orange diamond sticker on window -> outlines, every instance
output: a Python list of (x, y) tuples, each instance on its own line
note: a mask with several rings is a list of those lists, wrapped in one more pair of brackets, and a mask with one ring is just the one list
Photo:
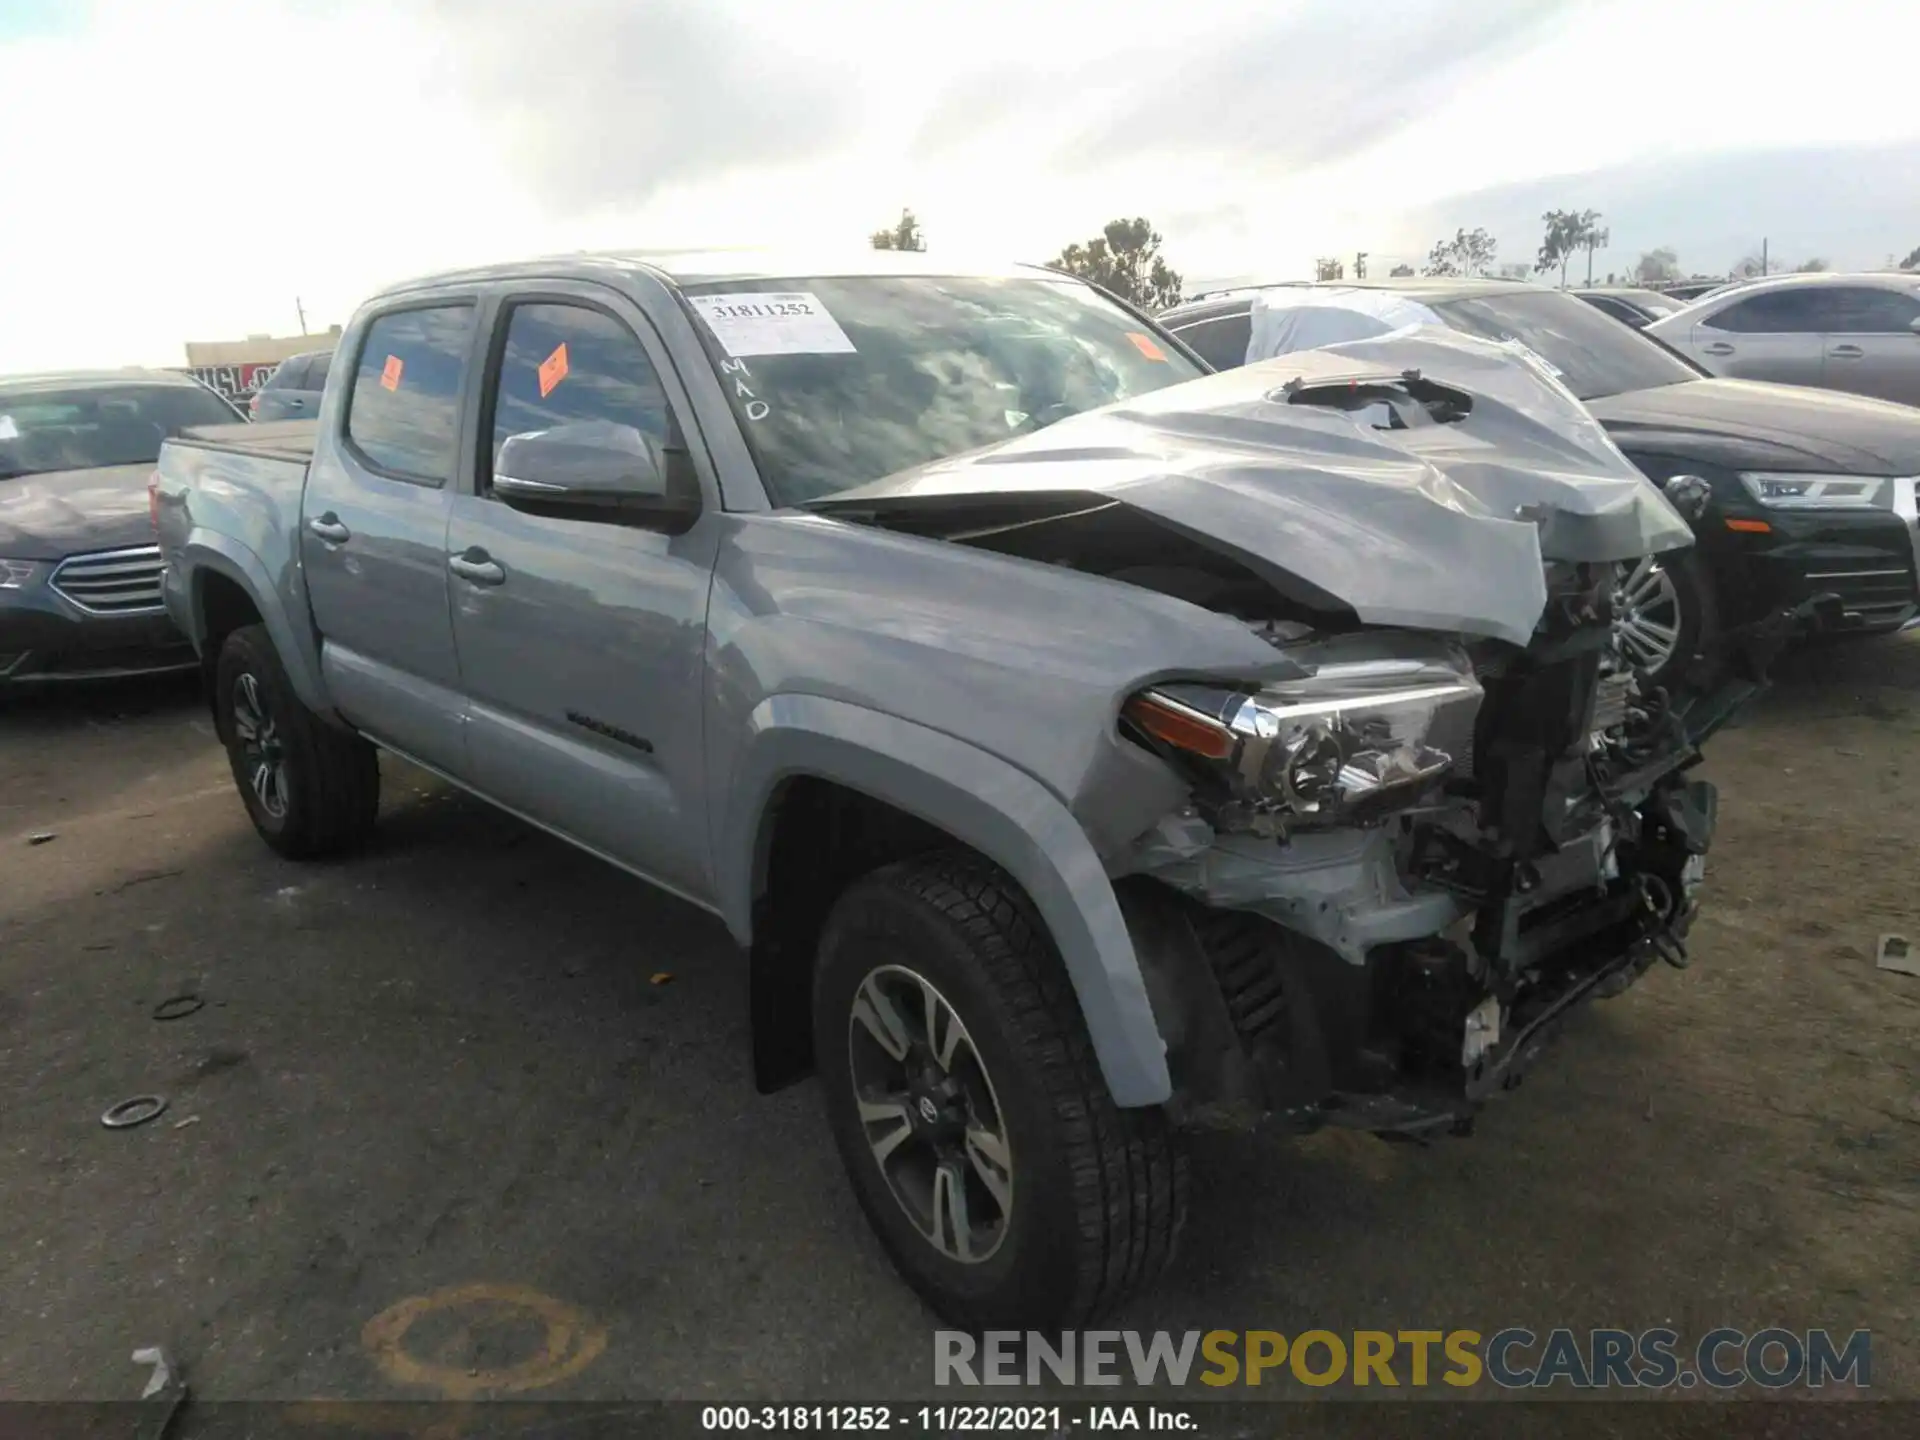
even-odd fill
[(403, 362), (399, 357), (390, 354), (386, 359), (380, 379), (381, 386), (390, 391), (397, 391), (401, 382), (404, 366)]
[(539, 392), (543, 399), (569, 374), (569, 368), (566, 344), (562, 342), (555, 349), (538, 367)]
[(1164, 352), (1150, 336), (1137, 332), (1126, 332), (1126, 337), (1145, 358), (1152, 361), (1164, 361), (1166, 357)]

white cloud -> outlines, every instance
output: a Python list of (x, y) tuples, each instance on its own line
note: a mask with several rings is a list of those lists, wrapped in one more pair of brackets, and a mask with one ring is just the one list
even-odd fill
[[(1920, 134), (1920, 114), (1905, 103), (1907, 0), (1833, 0), (1815, 12), (1725, 1), (1585, 0), (1495, 12), (1485, 0), (1377, 0), (1373, 6), (1274, 0), (987, 0), (904, 9), (867, 0), (796, 6), (768, 0), (389, 0), (169, 0), (97, 0), (83, 25), (0, 43), (0, 131), (10, 138), (0, 204), (0, 372), (57, 365), (182, 362), (182, 341), (293, 328), (297, 295), (315, 326), (344, 319), (364, 293), (394, 277), (487, 259), (591, 246), (851, 241), (912, 205), (936, 243), (1043, 259), (1117, 214), (1148, 214), (1189, 277), (1300, 273), (1315, 253), (1423, 251), (1447, 197), (1547, 175), (1635, 165), (1648, 171), (1723, 149), (1870, 142)], [(1835, 233), (1821, 248), (1844, 256), (1856, 238)], [(1502, 250), (1525, 254), (1536, 237), (1510, 235)]]

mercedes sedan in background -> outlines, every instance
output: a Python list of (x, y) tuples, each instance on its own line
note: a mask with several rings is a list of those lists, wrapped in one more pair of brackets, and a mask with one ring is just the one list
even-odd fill
[(1650, 323), (1647, 332), (1719, 376), (1811, 386), (1920, 406), (1920, 276), (1902, 273), (1792, 274), (1756, 280), (1709, 294), (1684, 309)]
[(1570, 293), (1523, 282), (1427, 279), (1357, 285), (1304, 283), (1207, 295), (1162, 313), (1157, 319), (1217, 369), (1306, 348), (1376, 335), (1409, 324), (1438, 324), (1493, 340), (1516, 342), (1546, 362), (1646, 476), (1664, 488), (1685, 475), (1705, 481), (1705, 505), (1690, 517), (1697, 545), (1670, 564), (1657, 559), (1620, 574), (1614, 613), (1634, 662), (1662, 681), (1676, 675), (1717, 633), (1824, 593), (1839, 597), (1842, 629), (1860, 634), (1899, 629), (1920, 614), (1915, 572), (1920, 566), (1920, 409), (1813, 389), (1717, 378), (1665, 346), (1608, 318)]
[(164, 372), (125, 370), (0, 378), (0, 689), (11, 683), (104, 677), (191, 668), (196, 658), (164, 609), (161, 597), (162, 564), (151, 522), (147, 486), (163, 441), (198, 426), (245, 424), (245, 417), (225, 399), (186, 376)]

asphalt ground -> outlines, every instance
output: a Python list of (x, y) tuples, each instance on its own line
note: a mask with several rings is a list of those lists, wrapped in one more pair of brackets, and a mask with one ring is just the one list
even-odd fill
[[(301, 867), (275, 858), (252, 834), (191, 680), (0, 698), (0, 1365), (0, 1398), (46, 1400), (129, 1398), (146, 1377), (130, 1350), (161, 1344), (187, 1368), (196, 1404), (226, 1400), (928, 1399), (935, 1323), (891, 1272), (844, 1185), (812, 1084), (757, 1097), (749, 1077), (744, 968), (719, 923), (407, 767), (389, 761), (378, 844), (352, 861)], [(1333, 1131), (1300, 1141), (1228, 1134), (1196, 1140), (1195, 1217), (1177, 1271), (1112, 1324), (1146, 1330), (1620, 1328), (1873, 1330), (1873, 1395), (1920, 1399), (1919, 981), (1874, 968), (1877, 935), (1920, 930), (1920, 633), (1791, 659), (1772, 695), (1709, 748), (1724, 807), (1691, 969), (1656, 968), (1634, 991), (1584, 1012), (1521, 1089), (1489, 1108), (1474, 1137), (1415, 1148)], [(165, 1114), (135, 1129), (102, 1128), (106, 1107), (145, 1092), (167, 1097)], [(184, 993), (203, 999), (195, 1014), (156, 1021), (155, 1006)]]

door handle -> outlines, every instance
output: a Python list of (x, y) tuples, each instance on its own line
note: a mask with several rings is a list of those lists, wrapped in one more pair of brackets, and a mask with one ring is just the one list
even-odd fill
[(1726, 356), (1734, 353), (1734, 347), (1724, 342), (1715, 342), (1704, 347), (1704, 353), (1716, 356)]
[(1863, 347), (1852, 344), (1842, 344), (1831, 347), (1827, 353), (1832, 358), (1861, 358), (1864, 354)]
[(480, 547), (471, 547), (462, 554), (449, 557), (448, 568), (454, 574), (476, 585), (495, 586), (502, 584), (506, 578), (506, 571)]
[(342, 544), (350, 539), (351, 532), (345, 525), (339, 522), (337, 515), (330, 510), (319, 516), (309, 519), (308, 526), (310, 532), (322, 540), (335, 544)]

